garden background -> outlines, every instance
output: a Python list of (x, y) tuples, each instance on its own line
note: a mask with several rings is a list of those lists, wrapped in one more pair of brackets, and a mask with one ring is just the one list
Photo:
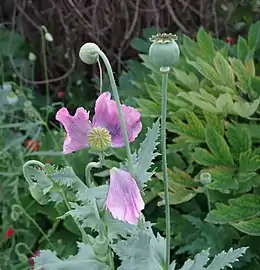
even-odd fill
[[(86, 66), (78, 58), (79, 48), (86, 42), (95, 42), (108, 56), (116, 76), (121, 100), (126, 104), (137, 107), (142, 115), (143, 131), (131, 146), (136, 150), (150, 125), (160, 116), (160, 76), (148, 58), (149, 38), (152, 34), (165, 31), (177, 34), (181, 55), (178, 65), (170, 71), (168, 87), (167, 137), (170, 199), (171, 209), (172, 256), (181, 265), (187, 257), (191, 258), (203, 249), (211, 248), (211, 256), (231, 247), (249, 246), (248, 250), (241, 260), (234, 264), (234, 269), (260, 269), (260, 188), (260, 128), (259, 124), (260, 66), (260, 1), (180, 0), (150, 0), (72, 1), (2, 0), (0, 7), (0, 211), (0, 270), (31, 269), (37, 250), (47, 248), (52, 244), (59, 256), (66, 257), (77, 252), (76, 242), (80, 234), (71, 217), (56, 219), (64, 213), (64, 206), (42, 205), (33, 199), (23, 175), (22, 168), (26, 161), (32, 159), (59, 166), (71, 165), (78, 177), (83, 177), (86, 163), (94, 160), (95, 156), (88, 148), (66, 156), (61, 154), (64, 132), (55, 119), (55, 113), (64, 104), (73, 111), (80, 106), (87, 108), (93, 113), (93, 108), (100, 86), (98, 65)], [(164, 235), (165, 225), (163, 201), (163, 186), (160, 159), (156, 158), (154, 164), (155, 174), (148, 184), (144, 197), (146, 205), (144, 212), (146, 219), (156, 224), (153, 229)], [(105, 165), (107, 169), (95, 169), (95, 182), (101, 182), (108, 174), (108, 169), (117, 165), (126, 158), (123, 149), (113, 149)], [(204, 186), (197, 180), (202, 171), (211, 173), (212, 181)], [(107, 78), (104, 73), (103, 89), (110, 91)]]

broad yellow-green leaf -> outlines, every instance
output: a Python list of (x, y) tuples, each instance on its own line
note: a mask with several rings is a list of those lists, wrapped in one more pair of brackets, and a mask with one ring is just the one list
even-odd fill
[(260, 236), (260, 217), (259, 217), (248, 220), (241, 221), (234, 223), (232, 223), (230, 224), (238, 230), (246, 234), (256, 236)]
[(249, 29), (248, 36), (248, 45), (250, 49), (256, 50), (260, 48), (260, 31), (259, 33), (260, 25), (260, 21), (255, 22), (257, 23), (251, 24), (251, 25)]
[(137, 103), (140, 108), (140, 113), (141, 111), (142, 116), (147, 117), (157, 117), (161, 115), (161, 110), (159, 104), (157, 104), (147, 99), (139, 98), (141, 99), (135, 99)]
[(213, 113), (212, 113), (205, 111), (203, 113), (207, 123), (214, 127), (217, 132), (221, 135), (223, 136), (224, 134), (224, 121), (222, 116), (219, 116)]
[(210, 125), (208, 125), (205, 130), (206, 142), (213, 155), (223, 164), (228, 165), (233, 165), (234, 163), (233, 158), (231, 154), (230, 150), (224, 138)]
[(257, 99), (252, 102), (253, 103), (245, 102), (235, 102), (233, 106), (234, 111), (240, 116), (247, 118), (254, 114), (258, 107), (260, 102), (260, 99)]
[[(182, 92), (177, 95), (180, 97), (181, 97), (187, 101), (191, 102), (192, 103), (203, 110), (205, 110), (213, 113), (217, 113), (221, 112), (210, 102), (206, 101), (205, 102), (202, 95), (198, 93), (194, 92), (184, 93), (186, 92)], [(213, 99), (215, 99), (213, 95), (212, 97), (214, 103), (215, 100)]]
[(207, 166), (211, 166), (220, 165), (220, 162), (209, 152), (205, 149), (197, 147), (196, 149), (195, 147), (195, 151), (192, 156), (195, 162), (196, 162), (201, 165)]
[(255, 218), (259, 216), (260, 216), (260, 197), (257, 195), (250, 194), (246, 194), (234, 199), (230, 199), (228, 205), (221, 203), (216, 203), (216, 209), (212, 210), (206, 217), (206, 221), (215, 223), (216, 224), (222, 224), (231, 223), (233, 224), (238, 222)]
[(196, 77), (194, 73), (186, 73), (185, 71), (175, 68), (174, 69), (174, 75), (178, 82), (188, 90), (193, 91), (197, 91), (199, 88), (199, 81), (197, 77)]
[(187, 60), (187, 63), (191, 65), (206, 78), (211, 82), (214, 84), (222, 84), (221, 78), (220, 78), (218, 74), (212, 66), (206, 62), (201, 59), (202, 58), (197, 57), (196, 59), (196, 63), (195, 61), (191, 61)]
[(237, 56), (240, 60), (245, 61), (247, 58), (249, 52), (249, 48), (246, 41), (243, 37), (239, 36), (237, 43)]
[(231, 147), (232, 152), (236, 154), (240, 154), (240, 153), (248, 151), (251, 149), (252, 145), (251, 137), (249, 132), (248, 129), (242, 127), (238, 125), (229, 124), (227, 130), (227, 134), (228, 142)]
[[(170, 197), (170, 204), (179, 204), (192, 199), (196, 194), (196, 189), (200, 187), (200, 183), (195, 181), (185, 172), (174, 167), (174, 171), (172, 171), (168, 169), (169, 187)], [(158, 173), (157, 176), (160, 180), (163, 180), (163, 177), (162, 173)], [(161, 191), (158, 195), (163, 199), (165, 194)], [(158, 205), (163, 205), (165, 201), (161, 201)]]
[(214, 55), (214, 47), (212, 37), (201, 27), (197, 33), (197, 40), (199, 47), (200, 52), (200, 56), (204, 59), (209, 63), (213, 63), (212, 62)]
[(231, 95), (229, 94), (230, 93), (220, 94), (216, 101), (216, 108), (217, 108), (222, 112), (225, 114), (232, 114), (233, 112), (233, 101)]
[(235, 80), (233, 71), (227, 60), (219, 53), (216, 53), (216, 55), (214, 58), (214, 66), (218, 73), (221, 79), (222, 83), (223, 84), (230, 87), (230, 88), (234, 88), (235, 84)]

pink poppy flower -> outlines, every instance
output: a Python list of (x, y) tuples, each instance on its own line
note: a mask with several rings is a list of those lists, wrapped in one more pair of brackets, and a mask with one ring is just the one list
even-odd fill
[(144, 208), (144, 203), (140, 193), (140, 191), (135, 181), (128, 172), (115, 168), (110, 169), (110, 182), (109, 189), (105, 205), (106, 207), (111, 213), (113, 217), (131, 224), (138, 224), (138, 220), (141, 214), (141, 212)]
[[(63, 153), (67, 154), (89, 146), (89, 137), (92, 136), (91, 138), (96, 135), (95, 139), (99, 140), (108, 139), (107, 135), (109, 135), (109, 142), (111, 139), (111, 146), (115, 148), (124, 147), (124, 140), (122, 132), (117, 109), (115, 100), (111, 100), (111, 94), (108, 92), (104, 92), (97, 98), (95, 106), (95, 113), (92, 124), (89, 119), (89, 113), (82, 107), (77, 109), (75, 115), (71, 116), (66, 108), (62, 108), (56, 113), (56, 118), (65, 128), (67, 135), (63, 145)], [(129, 142), (132, 142), (138, 135), (142, 129), (142, 125), (140, 119), (140, 113), (135, 109), (125, 105), (121, 105), (123, 112), (127, 130)]]

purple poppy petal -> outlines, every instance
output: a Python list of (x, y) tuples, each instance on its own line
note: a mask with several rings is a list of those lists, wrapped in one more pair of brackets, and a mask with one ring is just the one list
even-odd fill
[(110, 182), (109, 189), (106, 201), (106, 207), (111, 213), (113, 217), (131, 224), (138, 224), (138, 220), (141, 214), (141, 212), (144, 208), (144, 203), (140, 193), (140, 191), (135, 181), (128, 172), (115, 168), (110, 169)]
[[(93, 118), (93, 126), (100, 126), (106, 128), (109, 132), (111, 136), (112, 147), (124, 147), (124, 140), (119, 119), (116, 103), (114, 100), (111, 100), (111, 95), (109, 92), (105, 92), (100, 95), (96, 101), (95, 110), (95, 114)], [(142, 129), (142, 125), (140, 119), (140, 113), (134, 108), (125, 105), (121, 105), (127, 130), (129, 142), (133, 142)]]
[(89, 120), (89, 113), (83, 108), (78, 108), (74, 116), (71, 116), (66, 108), (62, 107), (56, 114), (56, 120), (58, 120), (64, 127), (67, 134), (63, 145), (63, 153), (67, 154), (78, 150), (87, 147), (87, 135), (92, 128), (91, 122)]

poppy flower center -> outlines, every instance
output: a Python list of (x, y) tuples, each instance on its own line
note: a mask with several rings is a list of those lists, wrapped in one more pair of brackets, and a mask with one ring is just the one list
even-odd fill
[(111, 146), (111, 136), (109, 132), (106, 128), (100, 127), (94, 127), (89, 133), (87, 139), (90, 146), (91, 147), (97, 149), (95, 150), (103, 151), (107, 149)]

